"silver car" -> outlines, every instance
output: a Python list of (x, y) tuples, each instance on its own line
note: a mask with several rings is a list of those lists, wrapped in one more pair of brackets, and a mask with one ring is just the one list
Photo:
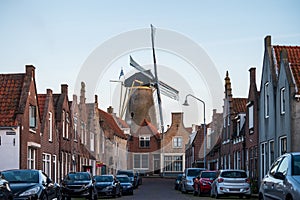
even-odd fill
[(183, 174), (181, 184), (181, 192), (184, 193), (193, 192), (194, 190), (194, 179), (198, 176), (200, 175), (201, 171), (207, 170), (204, 168), (186, 168)]
[(221, 196), (238, 196), (242, 197), (245, 196), (249, 199), (251, 197), (251, 193), (250, 180), (247, 175), (247, 173), (243, 170), (219, 170), (217, 174), (217, 177), (213, 182), (211, 186), (211, 197), (219, 198)]
[(281, 156), (272, 164), (270, 169), (261, 182), (259, 193), (259, 199), (264, 200), (270, 199), (287, 200), (296, 200), (300, 199), (300, 152), (288, 153)]

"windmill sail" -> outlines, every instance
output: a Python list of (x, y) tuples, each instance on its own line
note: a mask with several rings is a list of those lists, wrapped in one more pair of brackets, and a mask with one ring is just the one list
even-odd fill
[[(178, 101), (179, 99), (179, 91), (165, 83), (161, 81), (158, 81), (159, 87), (160, 85), (160, 90), (161, 94), (162, 94), (170, 98)], [(157, 86), (155, 83), (155, 79), (153, 75), (150, 70), (147, 70), (140, 65), (130, 56), (130, 65), (136, 69), (148, 78), (149, 78), (151, 82), (150, 84), (151, 84), (157, 88)], [(149, 82), (145, 82), (146, 84)]]

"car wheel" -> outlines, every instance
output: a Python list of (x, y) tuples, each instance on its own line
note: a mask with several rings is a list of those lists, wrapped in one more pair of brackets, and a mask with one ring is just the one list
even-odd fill
[(264, 200), (263, 194), (261, 193), (259, 193), (259, 195), (258, 199), (260, 200)]

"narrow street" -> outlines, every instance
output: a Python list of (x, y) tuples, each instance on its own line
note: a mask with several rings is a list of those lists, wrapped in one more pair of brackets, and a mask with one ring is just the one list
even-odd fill
[[(142, 200), (165, 200), (169, 199), (176, 200), (183, 200), (196, 199), (207, 200), (214, 199), (209, 197), (209, 195), (205, 195), (200, 197), (193, 196), (193, 194), (192, 193), (186, 194), (182, 194), (181, 192), (174, 189), (174, 179), (150, 178), (143, 178), (143, 184), (139, 186), (139, 188), (134, 191), (134, 195), (132, 197), (131, 195), (127, 196), (122, 196), (121, 198), (117, 198), (115, 199), (129, 200), (133, 199), (137, 200), (141, 199)], [(241, 199), (238, 197), (225, 197), (221, 199)], [(106, 199), (104, 198), (99, 198), (102, 199)], [(255, 199), (257, 198), (253, 198), (251, 199)]]

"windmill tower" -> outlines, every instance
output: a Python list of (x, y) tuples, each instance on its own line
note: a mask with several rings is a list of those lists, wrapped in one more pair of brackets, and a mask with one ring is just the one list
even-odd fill
[[(154, 102), (155, 91), (157, 91), (157, 84), (151, 70), (147, 70), (145, 69), (132, 59), (130, 55), (130, 65), (135, 68), (138, 72), (134, 74), (128, 78), (124, 80), (124, 85), (126, 88), (127, 94), (125, 102), (126, 103), (122, 104), (127, 106), (121, 110), (126, 110), (125, 117), (125, 121), (131, 124), (131, 128), (134, 134), (138, 128), (143, 121), (145, 119), (158, 128), (156, 109), (157, 105), (155, 101)], [(179, 92), (175, 89), (162, 81), (158, 81), (162, 94), (172, 99), (177, 100), (179, 99), (178, 94)]]

